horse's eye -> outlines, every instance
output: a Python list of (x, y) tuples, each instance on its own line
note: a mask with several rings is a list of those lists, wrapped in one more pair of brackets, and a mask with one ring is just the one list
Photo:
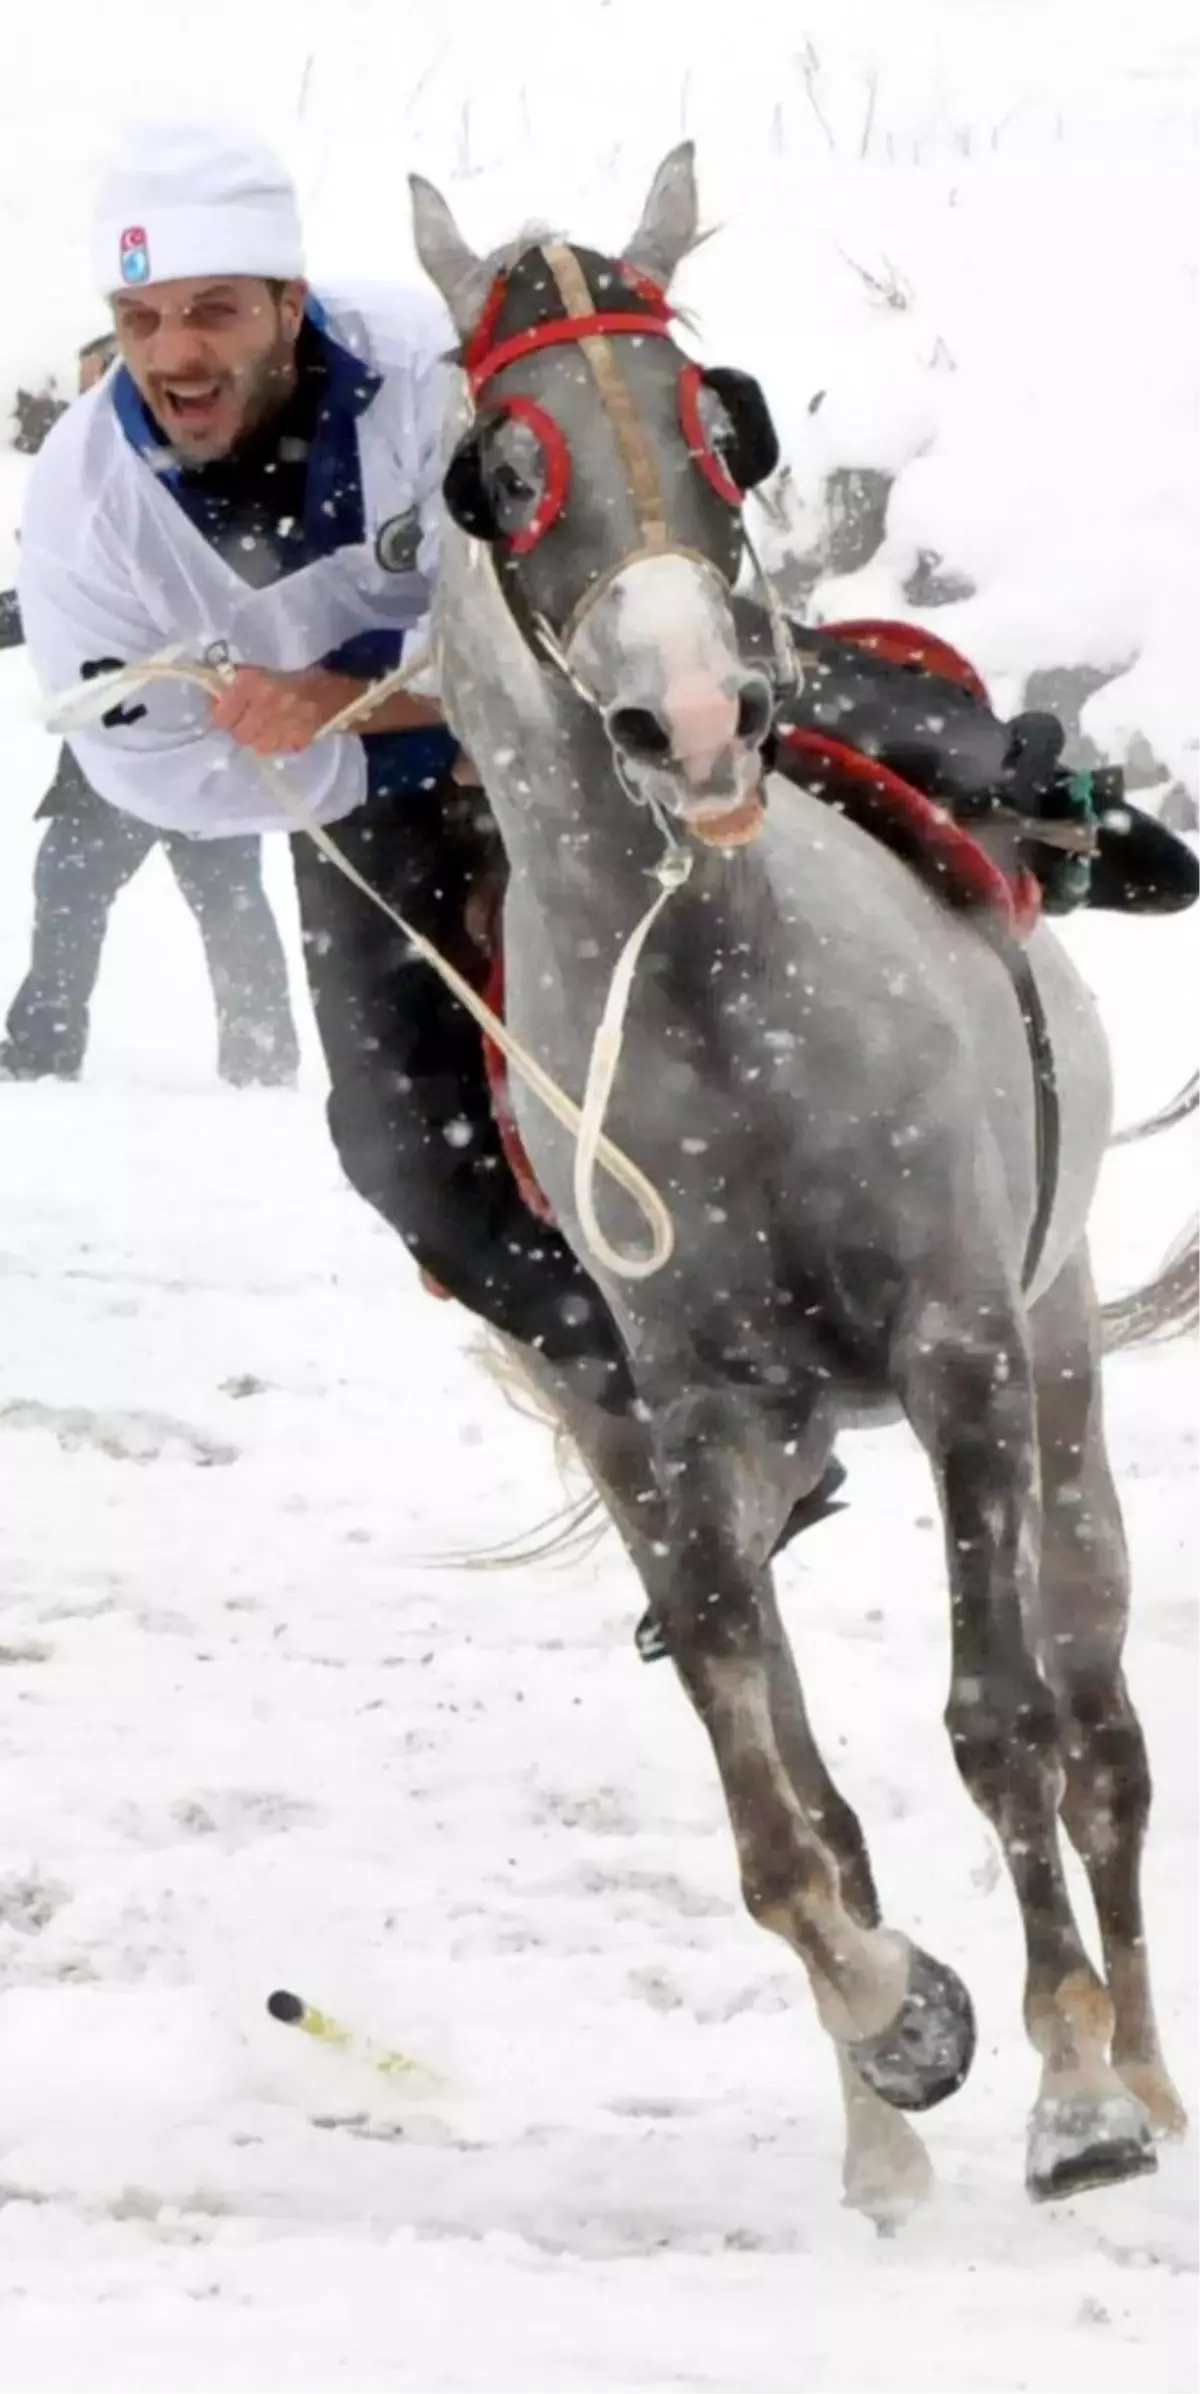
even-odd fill
[(735, 439), (734, 426), (728, 410), (716, 391), (702, 387), (699, 405), (700, 420), (704, 434), (711, 448), (723, 457), (727, 455)]
[(535, 497), (535, 493), (531, 486), (511, 463), (502, 459), (497, 464), (494, 470), (494, 478), (497, 491), (500, 495), (516, 504), (527, 502)]

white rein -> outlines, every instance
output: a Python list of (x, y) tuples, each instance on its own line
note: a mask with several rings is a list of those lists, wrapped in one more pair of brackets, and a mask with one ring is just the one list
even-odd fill
[[(573, 1196), (583, 1237), (596, 1260), (613, 1275), (629, 1282), (648, 1278), (664, 1267), (675, 1247), (675, 1228), (669, 1209), (652, 1182), (603, 1132), (620, 1059), (635, 971), (643, 948), (671, 895), (687, 881), (692, 860), (688, 851), (668, 846), (656, 870), (659, 890), (619, 954), (592, 1047), (582, 1104), (578, 1107), (455, 968), (356, 868), (290, 785), (282, 764), (254, 758), (272, 791), (330, 863), (388, 917), (458, 999), (575, 1142)], [(45, 716), (50, 729), (67, 734), (106, 712), (115, 694), (131, 692), (157, 680), (182, 680), (217, 696), (230, 670), (198, 665), (172, 649), (84, 683), (52, 700)], [(650, 1231), (650, 1249), (643, 1254), (614, 1247), (601, 1227), (596, 1210), (596, 1178), (600, 1169), (631, 1198)], [(321, 728), (321, 738), (347, 731), (391, 694), (408, 686), (428, 661), (422, 655), (372, 685)]]

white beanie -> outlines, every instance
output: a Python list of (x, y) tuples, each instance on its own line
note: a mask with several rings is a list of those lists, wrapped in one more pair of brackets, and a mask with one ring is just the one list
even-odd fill
[(104, 296), (178, 278), (247, 275), (290, 280), (304, 275), (303, 245), (295, 191), (283, 166), (267, 147), (237, 127), (228, 123), (154, 120), (129, 125), (99, 187), (93, 218), (91, 253), (96, 284)]

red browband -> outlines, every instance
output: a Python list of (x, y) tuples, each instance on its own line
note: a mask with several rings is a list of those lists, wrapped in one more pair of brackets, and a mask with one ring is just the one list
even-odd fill
[(632, 269), (623, 270), (629, 288), (648, 303), (649, 313), (604, 309), (583, 317), (564, 315), (493, 344), (495, 331), (509, 292), (507, 277), (497, 276), (476, 325), (463, 350), (462, 361), (473, 397), (506, 366), (548, 347), (608, 335), (670, 337), (671, 310), (661, 287)]
[(487, 351), (476, 361), (466, 354), (464, 362), (472, 394), (477, 396), (484, 385), (510, 364), (552, 346), (608, 335), (671, 337), (668, 321), (647, 315), (604, 311), (585, 316), (556, 319), (513, 336)]

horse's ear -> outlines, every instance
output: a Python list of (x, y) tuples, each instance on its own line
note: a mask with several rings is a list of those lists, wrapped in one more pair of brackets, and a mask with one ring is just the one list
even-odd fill
[(653, 180), (640, 221), (623, 253), (626, 260), (666, 289), (679, 265), (698, 240), (699, 210), (694, 165), (694, 142), (687, 139), (673, 148), (661, 162)]
[(414, 241), (418, 259), (444, 300), (460, 336), (466, 338), (477, 321), (488, 294), (490, 279), (488, 269), (464, 241), (449, 205), (435, 186), (418, 174), (409, 175)]

